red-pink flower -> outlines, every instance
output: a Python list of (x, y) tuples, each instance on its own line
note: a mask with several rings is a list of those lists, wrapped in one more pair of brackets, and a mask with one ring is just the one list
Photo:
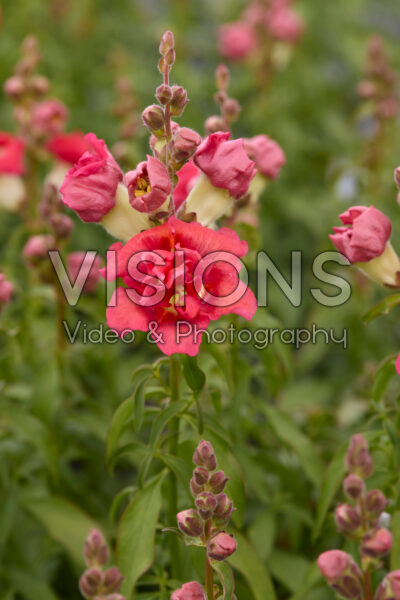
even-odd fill
[(199, 583), (195, 582), (184, 583), (181, 588), (173, 592), (170, 600), (207, 600), (207, 597), (203, 588)]
[(167, 170), (163, 163), (158, 159), (148, 155), (146, 161), (141, 162), (137, 165), (136, 169), (125, 174), (124, 180), (129, 192), (129, 200), (132, 207), (140, 212), (146, 213), (155, 211), (163, 205), (171, 192), (171, 184)]
[(110, 247), (115, 253), (108, 254), (106, 277), (109, 281), (122, 277), (126, 287), (118, 287), (110, 301), (107, 311), (107, 324), (122, 336), (129, 330), (149, 331), (150, 335), (165, 354), (182, 353), (195, 356), (198, 352), (203, 332), (212, 320), (216, 320), (224, 314), (237, 313), (250, 321), (256, 310), (256, 298), (238, 276), (241, 266), (239, 259), (247, 253), (247, 244), (239, 239), (235, 232), (226, 228), (215, 231), (196, 223), (185, 223), (171, 216), (167, 222), (137, 235), (124, 245), (119, 242)]
[(208, 177), (213, 185), (218, 188), (227, 189), (232, 197), (239, 198), (246, 194), (249, 188), (250, 183), (256, 172), (255, 164), (247, 155), (244, 146), (244, 142), (242, 138), (230, 140), (230, 132), (217, 132), (209, 135), (200, 145), (194, 156), (194, 162)]
[(8, 281), (3, 273), (0, 273), (0, 305), (2, 305), (8, 303), (11, 299), (14, 287), (12, 283)]
[(277, 39), (290, 43), (294, 43), (297, 42), (304, 32), (304, 23), (302, 19), (290, 6), (289, 0), (275, 0), (272, 5), (268, 17), (268, 28), (271, 35)]
[(32, 123), (35, 133), (38, 135), (47, 137), (59, 134), (64, 129), (66, 121), (68, 117), (68, 110), (62, 102), (56, 99), (49, 99), (35, 104), (33, 108)]
[(25, 145), (23, 140), (6, 132), (0, 132), (0, 174), (14, 174), (19, 175), (24, 172), (24, 155)]
[(69, 170), (60, 190), (63, 202), (76, 212), (83, 221), (90, 222), (98, 222), (114, 207), (118, 183), (122, 180), (122, 172), (109, 151), (104, 141), (99, 139), (92, 133), (85, 136), (90, 149), (81, 156), (77, 164)]
[(187, 197), (194, 186), (201, 172), (192, 161), (189, 161), (177, 172), (178, 182), (175, 188), (174, 193), (174, 201), (176, 211), (184, 203)]
[(367, 262), (381, 255), (384, 251), (391, 234), (391, 224), (389, 219), (381, 212), (373, 206), (368, 207), (362, 206), (355, 206), (338, 216), (343, 222), (344, 227), (333, 227), (334, 233), (329, 236), (331, 240), (339, 251), (346, 256), (351, 263), (360, 262)]
[(85, 282), (83, 288), (84, 292), (91, 293), (96, 288), (100, 278), (100, 270), (102, 263), (100, 257), (96, 256), (92, 264), (86, 259), (87, 256), (85, 252), (81, 251), (77, 251), (69, 254), (67, 258), (67, 263), (68, 271), (71, 281), (74, 283), (82, 269), (83, 273), (85, 273)]
[(64, 162), (69, 163), (72, 165), (76, 164), (84, 153), (89, 150), (90, 147), (84, 134), (80, 130), (68, 133), (62, 133), (51, 138), (49, 142), (46, 145), (46, 149), (52, 154), (60, 160)]
[(255, 50), (257, 46), (257, 41), (254, 29), (250, 24), (243, 21), (238, 21), (236, 22), (228, 23), (219, 27), (218, 34), (218, 49), (221, 55), (232, 60), (239, 60), (245, 58)]
[(282, 167), (286, 162), (285, 154), (279, 144), (266, 135), (258, 135), (244, 140), (244, 147), (250, 159), (254, 160), (257, 170), (263, 175), (271, 179), (275, 179), (279, 174)]

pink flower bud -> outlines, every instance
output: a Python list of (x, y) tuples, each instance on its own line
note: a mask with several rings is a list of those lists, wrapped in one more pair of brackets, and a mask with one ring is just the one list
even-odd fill
[(24, 94), (26, 90), (25, 84), (23, 78), (19, 76), (12, 76), (6, 80), (4, 86), (4, 90), (5, 94), (14, 99), (20, 98)]
[(335, 520), (338, 530), (339, 531), (346, 534), (352, 534), (356, 532), (361, 526), (361, 517), (357, 509), (347, 504), (341, 504), (336, 508), (335, 513)]
[(186, 535), (192, 537), (197, 537), (203, 534), (203, 522), (196, 511), (193, 509), (190, 509), (179, 512), (177, 516), (177, 520), (179, 529)]
[(207, 553), (209, 557), (214, 560), (221, 561), (226, 559), (233, 554), (236, 550), (237, 545), (235, 540), (233, 536), (229, 535), (224, 532), (220, 532), (210, 539), (207, 548)]
[(209, 482), (210, 490), (215, 494), (219, 494), (223, 491), (225, 487), (227, 482), (229, 481), (229, 477), (226, 476), (224, 472), (220, 470), (220, 471), (215, 472), (211, 477), (210, 481)]
[(188, 160), (194, 153), (201, 142), (201, 138), (199, 134), (190, 128), (183, 127), (178, 129), (174, 137), (173, 142), (173, 158), (178, 162), (182, 162)]
[(215, 496), (210, 492), (203, 492), (198, 495), (195, 501), (198, 511), (203, 520), (207, 520), (212, 517), (217, 506), (217, 501)]
[(394, 180), (398, 188), (400, 189), (400, 167), (397, 167), (394, 172)]
[(57, 213), (51, 216), (49, 221), (55, 235), (59, 238), (67, 238), (71, 233), (74, 227), (74, 223), (72, 219), (66, 215)]
[(213, 447), (210, 442), (203, 440), (199, 444), (195, 451), (193, 458), (194, 464), (198, 466), (203, 466), (210, 471), (214, 471), (216, 467), (217, 463), (216, 458)]
[(372, 81), (368, 80), (364, 80), (359, 83), (357, 87), (357, 92), (360, 97), (364, 99), (368, 99), (372, 97), (376, 94), (376, 87), (375, 85)]
[(173, 85), (171, 89), (172, 91), (172, 96), (170, 104), (170, 110), (172, 116), (180, 116), (183, 112), (188, 101), (187, 94), (186, 90), (182, 86)]
[(32, 80), (30, 86), (32, 90), (36, 95), (41, 96), (45, 95), (48, 91), (50, 86), (49, 80), (45, 77), (40, 75), (36, 75)]
[(231, 196), (239, 198), (246, 194), (249, 188), (250, 183), (256, 172), (254, 162), (249, 159), (245, 151), (244, 146), (243, 139), (229, 140), (230, 136), (230, 132), (219, 132), (210, 135), (201, 143), (193, 159), (196, 165), (207, 175), (214, 187), (228, 190)]
[(92, 529), (89, 534), (85, 541), (83, 554), (86, 561), (89, 566), (104, 566), (108, 562), (109, 558), (109, 552), (104, 538), (102, 534), (99, 530)]
[(13, 284), (8, 281), (3, 273), (0, 273), (0, 306), (6, 304), (10, 302), (14, 287)]
[(195, 582), (190, 582), (185, 584), (179, 589), (173, 592), (170, 600), (207, 600), (207, 597), (203, 588), (199, 583)]
[(383, 512), (388, 503), (388, 501), (383, 493), (379, 489), (375, 489), (370, 491), (366, 494), (365, 503), (365, 508), (368, 514), (377, 517)]
[(117, 566), (112, 566), (104, 572), (104, 577), (102, 587), (104, 592), (108, 594), (114, 593), (119, 591), (121, 585), (124, 578), (121, 574)]
[(392, 535), (386, 528), (378, 527), (371, 532), (365, 535), (363, 539), (361, 549), (363, 555), (373, 558), (379, 558), (384, 556), (389, 553), (392, 547)]
[(228, 68), (225, 64), (221, 64), (217, 67), (216, 72), (216, 82), (217, 88), (221, 91), (226, 91), (229, 85), (230, 77), (230, 73)]
[(159, 50), (160, 54), (164, 56), (165, 55), (172, 49), (174, 48), (175, 44), (174, 36), (172, 32), (168, 30), (163, 35), (160, 43)]
[(400, 570), (396, 570), (398, 571), (393, 571), (387, 574), (378, 588), (375, 596), (375, 600), (400, 600)]
[(255, 164), (258, 171), (270, 179), (276, 179), (280, 173), (281, 169), (286, 162), (285, 154), (279, 144), (266, 135), (258, 135), (244, 140), (244, 146), (249, 158), (255, 161)]
[(205, 468), (201, 467), (197, 467), (194, 471), (193, 473), (193, 477), (197, 485), (202, 486), (209, 482), (209, 473)]
[(59, 134), (64, 129), (66, 121), (68, 117), (68, 113), (67, 109), (63, 103), (56, 99), (45, 100), (34, 105), (32, 116), (32, 125), (36, 135), (42, 137), (48, 137)]
[(29, 264), (31, 265), (35, 264), (39, 261), (44, 259), (48, 257), (48, 252), (56, 247), (55, 240), (53, 236), (49, 234), (45, 234), (43, 235), (36, 235), (30, 237), (25, 245), (23, 250), (23, 254)]
[(205, 491), (205, 489), (204, 485), (200, 485), (195, 481), (194, 476), (190, 481), (190, 487), (192, 495), (196, 497), (196, 496), (204, 491)]
[(213, 115), (209, 117), (208, 117), (205, 122), (205, 129), (210, 133), (215, 133), (217, 132), (226, 130), (226, 125), (224, 119), (219, 115)]
[(118, 183), (122, 180), (122, 172), (109, 151), (104, 141), (99, 139), (93, 134), (89, 134), (84, 137), (91, 148), (81, 156), (77, 164), (69, 170), (61, 187), (60, 192), (64, 203), (77, 212), (82, 220), (88, 222), (98, 222), (115, 206)]
[(24, 173), (24, 158), (25, 144), (23, 140), (4, 132), (0, 132), (0, 174), (14, 174), (19, 175)]
[(172, 96), (172, 90), (170, 86), (168, 85), (163, 84), (159, 86), (158, 86), (156, 90), (156, 97), (159, 102), (163, 105), (165, 105), (171, 100)]
[(132, 207), (140, 212), (148, 213), (156, 210), (162, 206), (171, 192), (171, 183), (166, 168), (161, 161), (149, 155), (148, 154), (147, 161), (139, 163), (134, 171), (127, 172), (124, 179), (129, 193), (129, 200)]
[(158, 136), (162, 134), (164, 130), (165, 121), (164, 116), (164, 111), (159, 105), (153, 104), (145, 109), (142, 114), (142, 119), (145, 125), (149, 130), (149, 131)]
[(223, 104), (223, 108), (224, 114), (228, 121), (232, 122), (236, 121), (242, 109), (241, 106), (237, 100), (232, 98), (227, 98)]
[(345, 598), (360, 600), (362, 592), (361, 573), (360, 569), (349, 555), (342, 551), (338, 550), (331, 550), (320, 555), (317, 562), (320, 570), (329, 585)]
[(343, 485), (343, 489), (345, 494), (351, 499), (356, 500), (362, 496), (365, 490), (365, 485), (363, 480), (358, 476), (353, 474), (349, 474), (344, 480)]
[[(349, 471), (358, 475), (364, 479), (369, 477), (371, 475), (373, 467), (373, 461), (368, 449), (368, 445), (362, 434), (357, 434), (352, 437), (347, 453), (345, 461), (346, 466)], [(379, 224), (377, 221), (377, 227)]]
[(222, 25), (218, 31), (218, 49), (221, 55), (232, 60), (241, 60), (254, 52), (257, 47), (257, 42), (256, 33), (251, 25), (243, 21), (238, 21)]
[(85, 276), (83, 290), (87, 293), (93, 292), (96, 288), (100, 279), (100, 270), (102, 266), (102, 262), (99, 256), (96, 256), (92, 264), (86, 260), (86, 253), (82, 251), (78, 251), (69, 254), (67, 258), (67, 263), (68, 271), (71, 281), (74, 282), (80, 273), (83, 272)]
[(234, 510), (232, 501), (225, 494), (221, 493), (216, 496), (217, 504), (217, 508), (216, 508), (214, 517), (219, 521), (223, 523), (227, 523), (228, 522), (233, 511)]
[(82, 594), (86, 598), (92, 598), (98, 593), (103, 581), (103, 575), (102, 570), (96, 567), (93, 567), (86, 570), (81, 577), (79, 581), (79, 588)]

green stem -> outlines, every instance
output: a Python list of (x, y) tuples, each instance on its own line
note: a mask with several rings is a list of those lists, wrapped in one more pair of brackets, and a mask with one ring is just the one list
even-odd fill
[[(214, 589), (213, 570), (212, 566), (207, 555), (206, 556), (206, 563), (205, 580), (205, 584), (207, 596), (208, 600), (214, 600)], [(210, 531), (211, 521), (207, 521), (205, 525), (205, 538), (207, 542), (210, 536)]]
[(27, 153), (27, 170), (26, 179), (27, 201), (26, 214), (28, 229), (32, 231), (36, 231), (38, 224), (38, 213), (39, 191), (38, 185), (39, 183), (39, 162), (34, 152), (31, 148)]
[[(177, 481), (174, 473), (170, 473), (168, 508), (168, 519), (171, 526), (176, 525), (176, 517), (178, 510), (178, 500)], [(170, 399), (171, 403), (179, 401), (179, 386), (180, 366), (176, 356), (170, 356)], [(180, 564), (180, 549), (179, 538), (174, 535), (169, 535), (170, 556), (172, 577), (176, 579), (180, 578), (181, 571)], [(170, 446), (169, 451), (172, 456), (176, 456), (178, 452), (179, 436), (179, 416), (171, 421), (170, 428)]]
[(370, 572), (364, 572), (363, 575), (363, 594), (364, 600), (373, 600), (373, 592), (371, 580), (371, 576)]

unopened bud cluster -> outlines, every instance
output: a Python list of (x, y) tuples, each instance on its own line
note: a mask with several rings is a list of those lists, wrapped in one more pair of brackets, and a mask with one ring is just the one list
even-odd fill
[[(318, 560), (318, 564), (329, 585), (345, 598), (362, 599), (362, 580), (369, 571), (378, 569), (381, 565), (381, 561), (392, 549), (392, 535), (381, 523), (383, 514), (388, 502), (382, 491), (378, 489), (366, 490), (366, 481), (373, 472), (373, 461), (365, 438), (360, 434), (355, 434), (351, 441), (346, 456), (345, 462), (348, 473), (343, 482), (343, 490), (349, 501), (338, 506), (335, 511), (335, 520), (338, 531), (344, 534), (347, 538), (357, 540), (360, 546), (361, 570), (353, 558), (349, 555), (339, 550), (334, 550), (323, 553)], [(379, 595), (375, 596), (377, 600), (393, 598), (400, 600), (400, 594), (395, 596), (385, 595), (386, 590), (391, 590), (389, 574), (381, 585)]]
[(125, 597), (119, 593), (120, 588), (123, 578), (118, 568), (114, 566), (104, 569), (109, 560), (109, 550), (102, 534), (97, 530), (92, 530), (89, 534), (84, 545), (84, 555), (85, 561), (88, 567), (80, 578), (79, 585), (80, 590), (84, 598), (96, 600), (125, 600)]
[(228, 67), (222, 63), (216, 70), (216, 80), (217, 92), (215, 95), (215, 101), (220, 107), (220, 115), (213, 115), (206, 119), (205, 126), (207, 132), (212, 133), (219, 131), (230, 131), (231, 124), (237, 120), (241, 111), (241, 107), (239, 103), (236, 99), (229, 97), (227, 92), (230, 79), (230, 73)]

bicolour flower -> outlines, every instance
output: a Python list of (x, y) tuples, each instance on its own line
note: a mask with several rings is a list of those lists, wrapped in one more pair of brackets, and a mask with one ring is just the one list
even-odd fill
[(63, 202), (76, 212), (83, 221), (90, 222), (98, 222), (115, 206), (118, 183), (122, 180), (122, 172), (109, 151), (104, 141), (99, 139), (92, 133), (84, 136), (91, 148), (82, 155), (76, 165), (69, 170), (60, 189)]
[(174, 202), (176, 211), (184, 203), (190, 192), (194, 186), (201, 172), (199, 168), (191, 161), (189, 161), (177, 172), (178, 182), (175, 188), (174, 193)]
[(218, 32), (218, 48), (221, 55), (232, 60), (239, 60), (245, 58), (253, 52), (254, 52), (257, 47), (257, 41), (254, 29), (250, 24), (244, 21), (237, 21), (220, 26)]
[(7, 174), (21, 175), (24, 171), (24, 157), (25, 145), (23, 140), (6, 132), (0, 132), (0, 175)]
[(153, 212), (161, 207), (167, 199), (171, 192), (172, 187), (167, 170), (162, 162), (153, 156), (147, 155), (147, 161), (140, 162), (137, 166), (136, 169), (125, 174), (124, 180), (128, 190), (130, 204), (137, 211), (145, 213)]
[(99, 256), (96, 256), (92, 264), (90, 265), (85, 261), (86, 253), (82, 251), (76, 251), (68, 255), (67, 260), (68, 273), (72, 282), (76, 282), (75, 281), (82, 269), (85, 274), (85, 282), (83, 288), (84, 292), (91, 293), (96, 288), (100, 278), (100, 269), (102, 265), (102, 262)]
[(69, 133), (61, 133), (52, 137), (46, 145), (46, 149), (59, 160), (72, 165), (76, 164), (84, 153), (90, 149), (90, 146), (84, 134), (80, 131), (74, 131)]
[(172, 593), (171, 600), (207, 600), (206, 594), (203, 588), (199, 583), (195, 582), (191, 582), (185, 583), (182, 587)]
[(244, 140), (244, 147), (250, 159), (254, 161), (258, 172), (270, 179), (275, 179), (279, 174), (282, 167), (286, 162), (285, 154), (279, 144), (266, 135), (258, 135)]
[(115, 252), (108, 253), (106, 276), (108, 280), (114, 280), (121, 277), (126, 287), (118, 287), (111, 298), (107, 311), (107, 324), (122, 336), (129, 330), (148, 331), (153, 339), (165, 354), (182, 353), (193, 356), (198, 353), (202, 334), (212, 320), (216, 320), (224, 314), (237, 313), (250, 321), (256, 310), (256, 298), (238, 276), (241, 266), (239, 258), (245, 255), (248, 248), (246, 242), (240, 240), (235, 232), (225, 227), (216, 232), (197, 223), (186, 223), (172, 216), (166, 223), (138, 234), (125, 244), (116, 243), (109, 249)]
[(10, 302), (14, 287), (12, 283), (7, 280), (5, 275), (2, 273), (0, 273), (0, 306), (9, 302)]
[(209, 135), (200, 145), (194, 156), (194, 163), (207, 175), (213, 186), (227, 190), (232, 197), (239, 198), (246, 194), (249, 188), (250, 183), (256, 172), (255, 164), (247, 155), (244, 146), (244, 142), (242, 138), (230, 140), (230, 132), (217, 132)]
[(32, 117), (32, 125), (36, 135), (46, 137), (56, 135), (63, 131), (68, 115), (68, 111), (64, 104), (57, 99), (49, 99), (36, 103), (33, 108)]

